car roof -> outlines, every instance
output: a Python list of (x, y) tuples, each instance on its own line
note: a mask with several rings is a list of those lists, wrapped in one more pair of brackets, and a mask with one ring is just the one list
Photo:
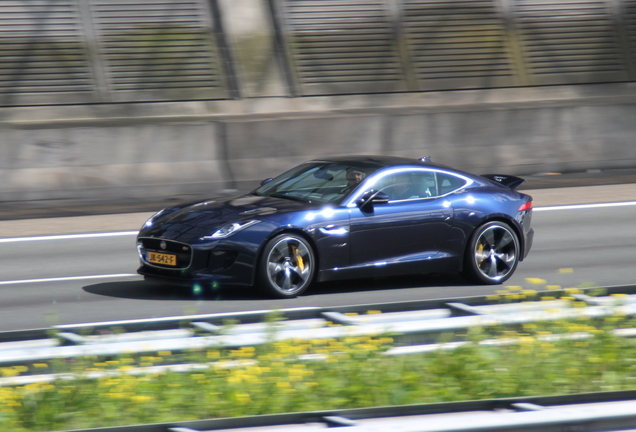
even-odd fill
[(402, 165), (420, 166), (448, 168), (440, 165), (412, 158), (395, 156), (377, 155), (345, 155), (343, 156), (333, 156), (314, 159), (310, 162), (331, 162), (356, 165), (357, 164), (362, 164), (374, 166), (380, 168)]

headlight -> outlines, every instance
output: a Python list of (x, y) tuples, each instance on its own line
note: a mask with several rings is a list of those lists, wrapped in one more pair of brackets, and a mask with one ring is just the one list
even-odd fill
[(206, 236), (201, 239), (217, 239), (226, 238), (248, 227), (260, 222), (259, 220), (249, 220), (251, 221), (246, 221), (229, 223), (223, 226), (216, 231), (210, 236)]

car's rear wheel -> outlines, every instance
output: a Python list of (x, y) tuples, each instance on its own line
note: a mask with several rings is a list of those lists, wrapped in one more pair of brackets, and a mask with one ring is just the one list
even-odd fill
[(313, 280), (315, 271), (315, 262), (314, 253), (310, 244), (302, 236), (288, 233), (275, 237), (266, 244), (259, 266), (259, 284), (269, 295), (279, 298), (291, 298), (301, 294), (310, 286)]
[(518, 237), (512, 228), (504, 222), (492, 221), (478, 227), (469, 240), (466, 251), (464, 267), (464, 276), (473, 282), (485, 284), (500, 284), (510, 278), (518, 265), (520, 250)]

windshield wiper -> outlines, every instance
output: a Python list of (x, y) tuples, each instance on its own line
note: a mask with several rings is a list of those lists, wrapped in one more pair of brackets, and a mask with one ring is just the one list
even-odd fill
[(311, 203), (311, 200), (309, 200), (293, 195), (288, 194), (290, 193), (275, 193), (268, 195), (271, 197), (287, 199), (298, 201), (306, 203), (308, 202)]

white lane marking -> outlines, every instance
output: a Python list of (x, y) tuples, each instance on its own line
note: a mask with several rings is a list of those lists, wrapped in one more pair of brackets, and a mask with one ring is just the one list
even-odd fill
[(82, 239), (91, 238), (115, 237), (120, 236), (130, 236), (137, 235), (139, 231), (124, 231), (122, 232), (98, 233), (75, 234), (42, 236), (26, 237), (4, 238), (0, 239), (0, 243), (5, 243), (28, 242), (33, 241), (56, 240)]
[(636, 206), (636, 201), (632, 201), (628, 202), (607, 203), (587, 204), (564, 205), (560, 206), (552, 206), (540, 207), (534, 208), (534, 211), (548, 211), (571, 210), (582, 209), (605, 208), (631, 206)]
[(77, 276), (69, 277), (48, 278), (40, 279), (19, 280), (9, 281), (1, 281), (0, 285), (11, 285), (24, 284), (39, 283), (62, 282), (84, 280), (105, 279), (114, 278), (123, 278), (136, 277), (140, 275), (134, 274), (110, 274), (108, 275)]

